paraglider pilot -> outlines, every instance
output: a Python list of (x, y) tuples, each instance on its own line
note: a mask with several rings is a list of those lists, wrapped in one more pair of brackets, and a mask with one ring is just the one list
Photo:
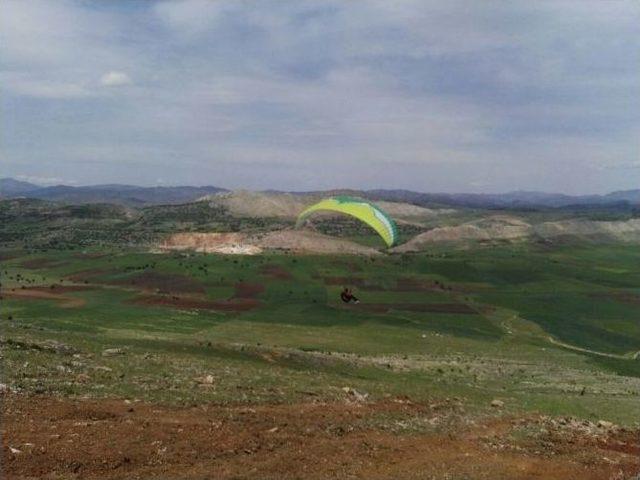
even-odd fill
[(359, 301), (353, 294), (351, 290), (347, 287), (344, 287), (343, 291), (341, 292), (340, 296), (343, 302), (348, 303), (352, 301), (357, 304)]

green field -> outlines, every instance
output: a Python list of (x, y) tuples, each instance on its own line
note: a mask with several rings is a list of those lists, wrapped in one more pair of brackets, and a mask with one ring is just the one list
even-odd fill
[[(345, 385), (377, 397), (405, 395), (419, 400), (456, 396), (469, 410), (485, 411), (493, 398), (503, 399), (508, 411), (536, 411), (631, 423), (640, 418), (640, 360), (633, 357), (640, 348), (640, 248), (622, 245), (542, 247), (529, 244), (440, 251), (416, 255), (336, 256), (161, 254), (113, 247), (26, 252), (13, 250), (2, 251), (2, 301), (1, 322), (6, 381), (10, 387), (29, 392), (101, 397), (112, 396), (182, 404), (204, 401), (227, 402), (287, 402), (307, 398), (333, 399), (342, 396)], [(338, 299), (342, 286), (351, 286), (362, 303), (347, 306)], [(116, 355), (104, 356), (104, 349), (121, 349)]]

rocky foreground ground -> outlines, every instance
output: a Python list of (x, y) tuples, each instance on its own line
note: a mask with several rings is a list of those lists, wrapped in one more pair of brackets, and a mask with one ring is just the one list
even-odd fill
[(393, 398), (372, 402), (356, 391), (345, 389), (345, 401), (328, 403), (311, 400), (303, 403), (254, 406), (194, 405), (190, 407), (167, 407), (131, 400), (68, 399), (4, 392), (2, 405), (2, 478), (13, 479), (126, 479), (168, 478), (187, 479), (293, 478), (446, 479), (635, 479), (640, 472), (640, 432), (622, 428), (608, 422), (589, 422), (566, 417), (553, 418), (539, 415), (515, 417), (502, 414), (500, 405), (495, 405), (495, 414), (474, 417), (464, 412), (455, 398), (428, 404), (417, 404), (405, 398)]

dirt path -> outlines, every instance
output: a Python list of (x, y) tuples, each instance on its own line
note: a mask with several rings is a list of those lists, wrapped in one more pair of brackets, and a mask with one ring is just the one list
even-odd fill
[(408, 429), (400, 434), (391, 427), (422, 419), (429, 422), (442, 416), (443, 411), (397, 399), (376, 403), (312, 403), (242, 407), (204, 405), (185, 408), (176, 408), (116, 400), (74, 400), (10, 394), (3, 399), (2, 437), (3, 479), (45, 478), (85, 479), (158, 478), (193, 479), (216, 478), (304, 479), (353, 478), (381, 479), (450, 478), (487, 479), (627, 479), (640, 470), (637, 459), (640, 443), (636, 431), (606, 442), (584, 439), (538, 443), (515, 448), (507, 440), (508, 433), (519, 423), (513, 419), (488, 419), (478, 425), (451, 427), (423, 432)]
[(637, 359), (640, 355), (640, 351), (634, 352), (630, 352), (626, 354), (615, 354), (597, 351), (573, 345), (557, 340), (550, 336), (548, 336), (547, 339), (552, 344), (568, 349), (583, 353), (587, 353), (605, 357), (627, 360), (632, 359)]
[[(634, 360), (640, 358), (640, 351), (632, 351), (625, 354), (616, 354), (598, 351), (570, 344), (556, 339), (550, 335), (542, 335), (543, 331), (541, 331), (539, 336), (554, 345), (581, 353), (586, 353), (604, 357), (626, 360)], [(501, 328), (508, 334), (511, 335), (519, 332), (516, 326), (513, 322), (519, 319), (518, 315), (513, 315), (509, 320), (509, 325), (505, 320), (500, 323)]]

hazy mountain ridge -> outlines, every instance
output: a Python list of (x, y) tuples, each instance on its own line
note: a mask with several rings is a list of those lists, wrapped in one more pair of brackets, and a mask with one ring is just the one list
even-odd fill
[(500, 194), (484, 194), (462, 193), (457, 194), (441, 193), (422, 193), (406, 190), (381, 190), (370, 190), (366, 192), (371, 198), (376, 199), (408, 202), (420, 205), (442, 204), (462, 207), (483, 208), (523, 208), (544, 207), (551, 208), (577, 206), (625, 204), (640, 204), (640, 189), (613, 192), (605, 195), (588, 195), (574, 196), (556, 193), (517, 191)]
[(165, 186), (143, 187), (131, 185), (110, 184), (86, 186), (74, 186), (60, 185), (43, 187), (9, 178), (0, 179), (0, 198), (10, 198), (23, 197), (68, 203), (114, 203), (129, 206), (138, 206), (192, 202), (203, 196), (225, 191), (225, 189), (213, 186), (196, 187), (192, 186)]
[(15, 196), (19, 196), (25, 193), (36, 190), (43, 187), (27, 182), (18, 180), (11, 178), (2, 178), (0, 181), (0, 198), (7, 198)]
[[(450, 193), (427, 193), (398, 189), (377, 189), (369, 190), (335, 189), (325, 191), (291, 192), (268, 190), (261, 192), (247, 192), (247, 195), (259, 196), (264, 193), (268, 196), (279, 195), (289, 196), (306, 202), (306, 198), (342, 194), (360, 196), (374, 200), (408, 203), (424, 207), (431, 207), (439, 205), (476, 208), (492, 208), (515, 209), (573, 207), (607, 205), (640, 205), (640, 189), (612, 192), (605, 195), (588, 195), (574, 196), (557, 193), (549, 193), (530, 191), (518, 191), (496, 194)], [(131, 206), (138, 206), (193, 202), (207, 196), (230, 191), (224, 188), (213, 186), (161, 186), (147, 187), (113, 184), (86, 186), (73, 186), (61, 185), (44, 187), (10, 178), (0, 179), (0, 198), (27, 197), (69, 203), (116, 203)]]

